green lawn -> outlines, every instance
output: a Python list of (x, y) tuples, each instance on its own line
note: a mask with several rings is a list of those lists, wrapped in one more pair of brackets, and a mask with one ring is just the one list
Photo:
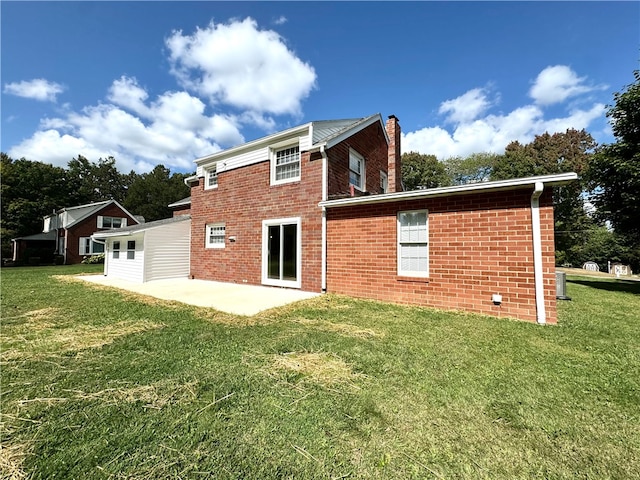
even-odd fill
[(248, 318), (96, 288), (58, 276), (86, 271), (99, 272), (102, 266), (2, 268), (2, 447), (0, 457), (3, 478), (66, 479), (327, 479), (334, 478), (425, 479), (562, 479), (640, 479), (640, 283), (568, 276), (568, 293), (574, 300), (559, 303), (559, 326), (543, 326), (482, 316), (392, 305), (328, 295)]

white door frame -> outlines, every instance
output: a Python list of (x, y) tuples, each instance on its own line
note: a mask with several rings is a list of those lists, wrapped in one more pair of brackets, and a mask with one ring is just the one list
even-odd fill
[[(301, 223), (301, 217), (289, 217), (287, 218), (271, 219), (262, 221), (262, 284), (267, 285), (294, 288), (301, 288), (302, 262), (302, 246)], [(296, 281), (268, 278), (268, 258), (269, 226), (276, 226), (291, 225), (296, 224)], [(281, 235), (281, 249), (283, 239)], [(282, 251), (279, 253), (282, 255)]]

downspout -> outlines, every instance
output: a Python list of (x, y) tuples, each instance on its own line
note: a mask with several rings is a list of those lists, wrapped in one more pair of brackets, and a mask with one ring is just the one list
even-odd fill
[[(322, 206), (321, 244), (321, 292), (326, 294), (327, 288), (327, 228), (326, 207)], [(322, 156), (322, 200), (324, 203), (327, 199), (328, 183), (328, 158), (325, 149), (325, 145), (320, 145), (320, 152)]]
[(532, 226), (533, 248), (534, 272), (535, 293), (537, 324), (546, 324), (546, 315), (544, 299), (543, 271), (542, 256), (542, 248), (540, 224), (539, 200), (544, 188), (544, 184), (536, 181), (534, 190), (531, 197), (531, 210)]
[(68, 237), (68, 230), (65, 228), (63, 228), (65, 234), (64, 237), (64, 251), (63, 256), (64, 254), (63, 263), (65, 266), (67, 263), (67, 257)]

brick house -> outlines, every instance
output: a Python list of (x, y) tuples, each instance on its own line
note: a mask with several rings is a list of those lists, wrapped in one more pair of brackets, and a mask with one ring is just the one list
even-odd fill
[[(54, 253), (63, 256), (65, 264), (78, 264), (86, 257), (104, 252), (102, 244), (92, 241), (91, 236), (95, 231), (122, 227), (140, 223), (140, 220), (135, 217), (115, 200), (110, 200), (82, 205), (63, 208), (44, 218), (43, 233), (51, 237), (51, 248)], [(20, 259), (20, 247), (16, 244), (14, 254), (15, 259)]]
[(308, 123), (196, 160), (197, 174), (186, 181), (191, 187), (190, 207), (191, 221), (190, 273), (193, 278), (294, 288), (316, 292), (331, 292), (366, 298), (491, 314), (544, 323), (556, 323), (552, 188), (576, 179), (575, 173), (403, 192), (401, 182), (400, 128), (397, 118), (391, 115), (385, 125), (379, 113), (366, 118)]

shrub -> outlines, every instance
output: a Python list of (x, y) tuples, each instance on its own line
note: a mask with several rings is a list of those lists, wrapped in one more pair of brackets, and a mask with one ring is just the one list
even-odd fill
[(105, 254), (104, 253), (90, 256), (85, 256), (83, 259), (81, 263), (84, 264), (99, 264), (104, 263), (105, 258)]

